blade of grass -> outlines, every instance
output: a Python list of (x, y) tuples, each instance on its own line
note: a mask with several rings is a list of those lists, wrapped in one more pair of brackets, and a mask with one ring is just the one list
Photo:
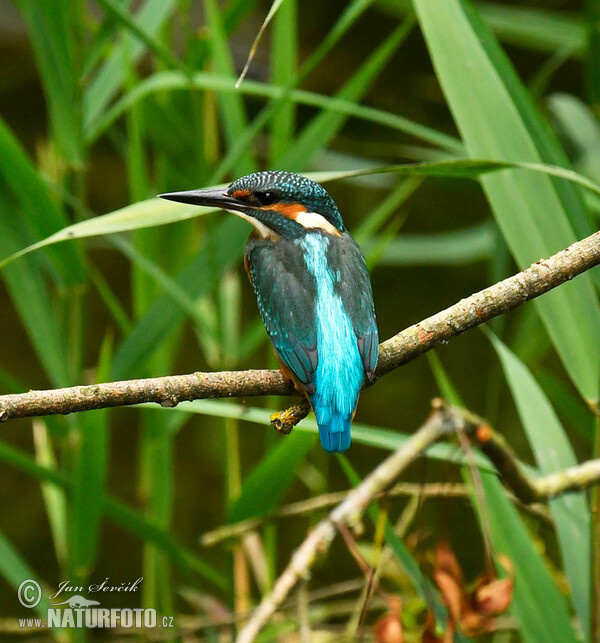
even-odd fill
[[(185, 573), (192, 571), (212, 583), (221, 590), (227, 590), (227, 579), (222, 573), (199, 557), (193, 550), (187, 548), (176, 540), (170, 533), (160, 529), (153, 525), (136, 511), (119, 501), (109, 496), (105, 496), (97, 501), (102, 504), (102, 512), (114, 523), (143, 541), (154, 543), (170, 556), (174, 563)], [(39, 465), (26, 453), (19, 449), (0, 441), (0, 460), (35, 479), (49, 482), (68, 491), (71, 485), (71, 480), (59, 472)], [(35, 578), (34, 575), (21, 575), (21, 581), (25, 578)]]
[[(41, 596), (38, 604), (33, 608), (38, 615), (46, 619), (50, 605), (47, 596), (51, 593), (45, 585), (14, 546), (2, 532), (0, 532), (0, 574), (17, 592), (25, 580), (35, 581), (38, 585), (42, 587)], [(36, 596), (36, 589), (32, 588), (33, 593), (27, 592), (24, 595), (25, 599)]]
[[(463, 466), (462, 475), (473, 487), (471, 494), (472, 501), (481, 525), (482, 533), (487, 542), (490, 538), (496, 557), (502, 553), (510, 558), (515, 570), (515, 589), (510, 609), (519, 618), (519, 632), (526, 641), (552, 640), (552, 630), (560, 631), (559, 640), (571, 641), (575, 638), (566, 604), (536, 548), (521, 518), (506, 494), (496, 475), (479, 468), (478, 475), (481, 492), (477, 493), (474, 486), (475, 480), (470, 467)], [(429, 362), (440, 391), (451, 403), (464, 408), (462, 400), (456, 388), (450, 379), (437, 355), (429, 353)], [(545, 605), (551, 605), (557, 610), (548, 621), (540, 615), (546, 610)], [(478, 452), (471, 452), (475, 458)], [(485, 493), (485, 501), (480, 493)]]
[[(34, 257), (26, 257), (23, 261), (3, 268), (3, 276), (7, 289), (44, 371), (54, 386), (59, 387), (66, 386), (71, 382), (65, 358), (67, 349), (65, 339), (45, 281), (41, 276), (39, 267)], [(17, 233), (19, 226), (10, 220), (15, 213), (19, 211), (18, 207), (4, 191), (0, 180), (0, 252), (4, 255), (14, 252), (20, 244)]]
[[(81, 76), (80, 81), (83, 85), (87, 85), (94, 71), (105, 55), (115, 34), (115, 30), (117, 23), (115, 16), (107, 12), (104, 16), (85, 17), (93, 24), (92, 30), (91, 39), (83, 55)], [(118, 0), (120, 4), (126, 7), (132, 4), (131, 0)]]
[[(71, 475), (72, 480), (69, 509), (69, 561), (72, 576), (78, 585), (85, 585), (95, 567), (98, 555), (101, 525), (103, 515), (101, 500), (104, 494), (109, 454), (109, 409), (103, 409), (80, 415), (79, 420), (77, 447), (73, 455), (74, 460)], [(109, 375), (112, 350), (112, 340), (108, 335), (103, 342), (100, 354), (96, 381), (106, 381)]]
[[(272, 45), (270, 70), (272, 85), (285, 86), (294, 76), (296, 71), (298, 38), (297, 30), (298, 8), (297, 0), (288, 0), (281, 5), (273, 23)], [(282, 105), (276, 110), (271, 119), (269, 143), (270, 167), (278, 167), (281, 160), (292, 145), (295, 128), (296, 106), (290, 101)]]
[[(501, 160), (537, 163), (544, 160), (563, 165), (564, 155), (540, 117), (506, 58), (471, 5), (464, 0), (413, 0), (437, 73), (470, 156), (489, 156)], [(482, 177), (482, 183), (503, 234), (519, 266), (524, 268), (534, 261), (569, 245), (575, 240), (574, 226), (579, 234), (591, 229), (580, 199), (571, 186), (555, 182), (548, 176), (508, 172), (496, 176)], [(583, 280), (555, 290), (535, 304), (564, 366), (583, 397), (593, 403), (599, 399), (600, 360), (589, 360), (589, 353), (600, 354), (600, 305), (589, 274)], [(580, 311), (584, 309), (590, 313), (582, 317)], [(465, 82), (472, 89), (464, 92)]]
[[(528, 369), (500, 339), (488, 331), (486, 333), (499, 357), (523, 426), (541, 474), (548, 474), (574, 466), (578, 463), (564, 430), (550, 403)], [(552, 500), (549, 504), (554, 520), (564, 568), (572, 591), (572, 601), (579, 619), (579, 624), (587, 640), (590, 620), (590, 517), (584, 493), (568, 495)]]
[[(164, 409), (158, 405), (150, 404), (138, 405), (157, 411), (190, 413), (215, 417), (229, 417), (264, 426), (274, 432), (270, 422), (271, 410), (227, 402), (212, 400), (196, 400), (192, 402), (182, 402), (174, 409)], [(398, 450), (404, 443), (408, 436), (397, 431), (354, 422), (352, 426), (352, 435), (353, 443), (379, 448), (388, 451)], [(429, 448), (425, 456), (440, 460), (452, 462), (460, 465), (461, 455), (453, 445), (439, 443)], [(307, 417), (298, 426), (294, 428), (294, 432), (307, 432), (313, 434), (318, 434), (318, 427), (313, 417)], [(475, 461), (479, 468), (489, 471), (495, 471), (489, 460), (480, 454), (476, 454)], [(281, 436), (277, 439), (285, 440), (285, 436)]]
[(316, 443), (316, 435), (293, 431), (291, 435), (282, 440), (263, 457), (259, 463), (244, 479), (241, 494), (229, 512), (229, 522), (235, 522), (259, 516), (267, 515), (276, 509), (291, 484), (295, 478), (298, 467)]
[(533, 539), (526, 529), (517, 511), (507, 497), (503, 488), (495, 474), (481, 472), (481, 477), (491, 521), (492, 538), (496, 552), (505, 554), (514, 564), (515, 574), (514, 595), (510, 610), (518, 618), (520, 635), (526, 641), (577, 641), (565, 599), (559, 591), (536, 547)]
[(146, 257), (140, 252), (128, 241), (122, 237), (115, 237), (112, 240), (116, 247), (134, 264), (159, 286), (181, 309), (190, 319), (202, 329), (210, 333), (212, 330), (212, 325), (206, 315), (202, 314), (202, 308), (197, 305), (189, 295), (186, 289), (179, 285), (179, 283), (164, 272), (157, 264)]
[(545, 10), (543, 7), (513, 6), (504, 5), (496, 2), (479, 2), (478, 6), (485, 21), (494, 31), (502, 41), (531, 50), (552, 53), (560, 49), (567, 48), (571, 50), (574, 56), (581, 57), (585, 50), (585, 27), (579, 15), (562, 11)]
[[(131, 205), (108, 214), (74, 224), (5, 258), (0, 261), (0, 269), (17, 258), (36, 250), (62, 241), (96, 236), (160, 225), (184, 220), (214, 212), (218, 208), (200, 208), (167, 202), (155, 199), (151, 199)], [(576, 172), (559, 167), (536, 163), (527, 163), (481, 160), (461, 160), (386, 166), (347, 171), (307, 173), (306, 176), (318, 182), (325, 183), (330, 181), (383, 173), (417, 176), (468, 178), (476, 178), (488, 174), (512, 169), (527, 170), (533, 173), (546, 174), (570, 181), (600, 196), (600, 186)], [(550, 251), (543, 256), (550, 256)], [(594, 304), (592, 299), (592, 314)]]
[[(174, 332), (184, 319), (184, 314), (178, 304), (174, 302), (171, 294), (160, 296), (137, 323), (132, 331), (123, 341), (115, 353), (111, 376), (116, 379), (121, 379), (134, 371), (139, 373), (140, 366), (159, 348), (162, 339), (168, 334)], [(215, 234), (205, 242), (203, 248), (196, 256), (179, 274), (175, 280), (181, 289), (193, 300), (208, 291), (220, 276), (221, 272), (232, 262), (241, 256), (242, 249), (247, 236), (247, 228), (242, 222), (232, 217), (226, 219), (217, 226)], [(207, 261), (208, 249), (210, 249), (211, 262)]]
[(122, 208), (111, 213), (76, 223), (57, 232), (0, 262), (1, 269), (11, 260), (37, 249), (67, 240), (92, 237), (139, 229), (181, 221), (216, 211), (217, 208), (199, 209), (158, 199), (150, 199)]
[(83, 142), (80, 91), (77, 75), (73, 37), (73, 30), (71, 24), (73, 12), (69, 10), (69, 4), (67, 0), (40, 3), (33, 0), (22, 0), (18, 4), (26, 21), (42, 82), (44, 89), (44, 94), (48, 101), (49, 112), (54, 140), (65, 157), (72, 165), (81, 165), (84, 161), (85, 155)]
[[(381, 44), (336, 95), (336, 98), (353, 102), (357, 102), (366, 93), (382, 70), (396, 51), (413, 29), (416, 20), (411, 16), (402, 21)], [(281, 166), (292, 171), (297, 171), (307, 165), (314, 154), (328, 143), (342, 127), (346, 119), (344, 115), (331, 111), (326, 110), (320, 112), (299, 134), (293, 146), (281, 160)]]
[[(170, 49), (161, 43), (143, 22), (141, 12), (139, 20), (127, 11), (120, 3), (113, 0), (96, 0), (102, 6), (108, 14), (115, 18), (116, 23), (126, 27), (127, 31), (150, 50), (160, 60), (168, 67), (172, 67), (181, 69), (185, 71), (185, 65), (177, 59)], [(124, 39), (123, 45), (125, 50), (131, 43)]]
[[(145, 43), (140, 40), (138, 35), (127, 32), (123, 37), (121, 42), (112, 48), (108, 59), (99, 70), (84, 92), (83, 105), (83, 115), (84, 131), (89, 130), (103, 115), (108, 105), (120, 88), (125, 79), (123, 57), (138, 62), (146, 50)], [(176, 0), (147, 0), (136, 13), (135, 22), (149, 36), (154, 38), (174, 11), (176, 7)]]
[[(168, 533), (172, 528), (173, 503), (175, 498), (174, 483), (175, 462), (173, 440), (179, 429), (187, 419), (168, 416), (161, 420), (146, 410), (143, 413), (142, 430), (142, 444), (140, 449), (141, 471), (141, 487), (140, 494), (145, 500), (145, 517), (156, 527)], [(154, 542), (144, 542), (143, 570), (145, 579), (142, 596), (143, 606), (156, 609), (163, 614), (173, 613), (173, 593), (171, 569), (168, 557)], [(161, 362), (171, 361), (173, 349), (168, 345), (153, 358), (153, 367), (157, 368)]]
[[(51, 196), (46, 184), (1, 118), (0, 121), (0, 176), (22, 209), (22, 220), (31, 232), (34, 239), (44, 238), (68, 225), (68, 220), (63, 210)], [(52, 276), (58, 286), (83, 283), (84, 271), (81, 255), (73, 244), (67, 244), (63, 247), (48, 252), (47, 256), (54, 270)], [(7, 202), (2, 208), (0, 218), (12, 219), (12, 209)], [(11, 229), (15, 226), (10, 220)]]
[[(257, 50), (259, 43), (266, 28), (282, 5), (283, 0), (274, 0), (251, 46), (246, 63), (236, 83), (236, 87), (239, 87), (247, 74), (248, 70)], [(285, 4), (292, 4), (289, 2)]]
[[(62, 488), (49, 482), (42, 482), (40, 486), (51, 531), (58, 563), (62, 566), (66, 564), (68, 553), (67, 506), (66, 494)], [(32, 421), (35, 453), (35, 460), (40, 466), (58, 472), (58, 467), (46, 425), (41, 419), (35, 419)]]
[(353, 231), (353, 235), (358, 244), (361, 246), (369, 240), (394, 214), (402, 204), (404, 204), (416, 191), (422, 183), (422, 178), (418, 177), (410, 177), (398, 183), (393, 189), (369, 214)]
[[(477, 7), (488, 26), (494, 31), (501, 41), (530, 50), (551, 53), (567, 47), (575, 57), (582, 57), (585, 51), (586, 43), (585, 26), (579, 14), (563, 11), (553, 11), (542, 8), (517, 5), (508, 5), (497, 2), (477, 1)], [(378, 0), (377, 5), (387, 12), (395, 16), (404, 14), (412, 9), (411, 0)]]
[[(216, 71), (220, 74), (234, 76), (235, 72), (232, 58), (216, 0), (205, 0), (204, 4), (207, 24), (209, 28), (209, 39), (212, 51), (212, 58)], [(242, 96), (238, 93), (218, 93), (217, 98), (221, 108), (221, 116), (226, 139), (228, 146), (233, 146), (240, 137), (247, 126), (247, 118)], [(258, 168), (249, 146), (245, 152), (234, 165), (235, 175), (240, 176), (255, 172)]]
[[(166, 91), (198, 89), (213, 90), (220, 93), (238, 93), (274, 99), (287, 95), (288, 91), (285, 87), (278, 87), (254, 81), (245, 81), (239, 89), (235, 89), (235, 77), (200, 72), (194, 74), (191, 79), (180, 72), (170, 71), (156, 73), (140, 83), (93, 123), (87, 124), (85, 131), (88, 142), (93, 142), (118, 118), (134, 104), (145, 97)], [(324, 108), (344, 114), (360, 118), (407, 133), (425, 141), (461, 155), (464, 153), (462, 146), (456, 139), (433, 129), (392, 113), (358, 104), (354, 102), (337, 98), (333, 98), (302, 90), (289, 91), (289, 99), (297, 103), (318, 108)]]
[(600, 124), (592, 111), (585, 103), (575, 96), (560, 93), (551, 95), (548, 100), (548, 107), (557, 123), (559, 136), (565, 139), (565, 145), (570, 150), (570, 154), (577, 171), (595, 181), (600, 181)]
[[(302, 65), (298, 72), (288, 74), (281, 80), (285, 91), (266, 106), (261, 111), (252, 122), (244, 131), (234, 146), (230, 148), (227, 154), (220, 163), (212, 177), (211, 182), (219, 181), (231, 168), (244, 149), (250, 144), (272, 117), (276, 118), (282, 108), (287, 111), (284, 106), (290, 101), (291, 91), (302, 83), (331, 50), (344, 34), (368, 7), (374, 0), (352, 0), (344, 9), (333, 26), (319, 45)], [(295, 26), (289, 22), (283, 36), (288, 39), (285, 44), (286, 51), (280, 50), (275, 36), (271, 57), (272, 61), (271, 67), (280, 66), (284, 67), (286, 58)], [(278, 137), (278, 129), (271, 127), (271, 142)], [(279, 163), (280, 156), (276, 161), (272, 161), (270, 165), (272, 167)], [(286, 147), (281, 154), (288, 152)], [(291, 4), (289, 0), (284, 6)], [(287, 22), (286, 18), (282, 19)]]
[(565, 418), (569, 424), (570, 429), (576, 432), (587, 444), (591, 445), (594, 432), (594, 419), (586, 405), (570, 386), (555, 374), (547, 369), (536, 369), (536, 378), (547, 398), (551, 400), (553, 405), (561, 417)]
[[(497, 230), (494, 224), (487, 222), (462, 229), (445, 232), (422, 235), (413, 234), (401, 236), (392, 240), (386, 247), (380, 260), (380, 265), (404, 266), (425, 265), (459, 265), (471, 262), (491, 260), (495, 247)], [(371, 242), (365, 245), (365, 253), (368, 249)]]

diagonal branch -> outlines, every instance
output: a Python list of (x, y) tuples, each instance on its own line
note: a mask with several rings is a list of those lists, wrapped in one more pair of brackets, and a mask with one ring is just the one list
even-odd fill
[[(184, 375), (132, 380), (0, 396), (0, 422), (15, 418), (55, 414), (65, 414), (87, 410), (152, 402), (174, 407), (181, 401), (207, 398), (260, 396), (293, 394), (293, 386), (279, 371), (265, 370), (249, 370), (229, 372), (195, 373)], [(431, 349), (438, 343), (443, 342), (508, 311), (556, 287), (600, 263), (600, 231), (550, 257), (535, 263), (529, 268), (482, 291), (460, 301), (456, 304), (404, 330), (380, 345), (380, 357), (376, 375), (380, 377)]]
[(237, 639), (237, 643), (251, 643), (256, 637), (301, 578), (306, 576), (318, 556), (326, 552), (341, 526), (352, 526), (357, 523), (372, 500), (391, 485), (404, 470), (430, 446), (444, 436), (453, 432), (457, 427), (474, 429), (476, 425), (471, 425), (462, 411), (453, 407), (443, 405), (440, 400), (434, 400), (434, 410), (429, 419), (395, 452), (389, 456), (379, 465), (356, 487), (349, 493), (344, 501), (336, 507), (320, 522), (315, 526), (297, 550), (269, 593), (252, 614), (247, 624), (240, 632)]
[(439, 398), (432, 401), (433, 412), (428, 419), (398, 450), (389, 456), (353, 489), (344, 493), (344, 499), (322, 520), (311, 531), (294, 554), (272, 588), (251, 615), (246, 625), (239, 633), (236, 643), (252, 643), (300, 580), (308, 576), (317, 558), (328, 550), (336, 534), (358, 523), (369, 504), (387, 490), (412, 462), (422, 455), (430, 446), (453, 433), (474, 434), (482, 449), (494, 463), (503, 482), (514, 491), (516, 496), (528, 503), (552, 499), (564, 493), (581, 491), (600, 481), (600, 460), (594, 460), (536, 479), (531, 478), (521, 467), (511, 448), (482, 418), (466, 410), (445, 404)]

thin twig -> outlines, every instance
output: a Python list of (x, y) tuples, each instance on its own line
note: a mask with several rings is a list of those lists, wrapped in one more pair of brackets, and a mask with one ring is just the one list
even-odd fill
[[(254, 370), (232, 372), (202, 373), (116, 382), (0, 396), (0, 422), (15, 418), (57, 414), (65, 414), (87, 410), (153, 402), (166, 406), (174, 406), (185, 400), (226, 397), (242, 397), (272, 395), (291, 395), (294, 387), (279, 371)], [(600, 231), (546, 259), (535, 263), (530, 268), (469, 297), (425, 320), (406, 329), (380, 345), (380, 356), (376, 376), (380, 377), (429, 350), (435, 346), (512, 309), (556, 287), (600, 263)]]
[[(481, 522), (481, 531), (484, 548), (485, 563), (487, 572), (492, 577), (494, 570), (494, 563), (493, 546), (491, 534), (491, 523), (480, 473), (479, 469), (476, 464), (470, 442), (465, 432), (462, 427), (457, 427), (456, 432), (460, 443), (467, 460), (469, 471), (471, 476), (473, 489), (478, 507), (478, 511)], [(481, 430), (481, 426), (479, 426), (477, 431)]]
[[(352, 490), (324, 494), (305, 500), (296, 502), (282, 507), (272, 514), (235, 523), (224, 525), (202, 535), (199, 542), (204, 546), (213, 546), (225, 540), (238, 537), (248, 531), (255, 529), (265, 522), (280, 517), (286, 517), (303, 515), (334, 506), (343, 501)], [(386, 492), (378, 495), (376, 499), (383, 496), (396, 497), (411, 497), (420, 495), (424, 498), (445, 497), (466, 497), (470, 494), (462, 483), (430, 483), (426, 484), (408, 483), (399, 483)]]

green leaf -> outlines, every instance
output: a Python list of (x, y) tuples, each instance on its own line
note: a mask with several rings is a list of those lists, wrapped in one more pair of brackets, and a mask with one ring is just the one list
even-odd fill
[(504, 42), (523, 47), (530, 50), (553, 53), (560, 49), (570, 49), (574, 55), (581, 56), (585, 49), (587, 36), (585, 26), (579, 15), (562, 11), (552, 11), (539, 7), (532, 7), (516, 5), (511, 6), (494, 2), (479, 2), (478, 6), (485, 21)]
[[(249, 68), (258, 48), (262, 36), (267, 27), (280, 8), (284, 0), (273, 0), (270, 9), (262, 23), (259, 30), (252, 43), (246, 62), (242, 71), (236, 84), (238, 87), (246, 76)], [(294, 30), (297, 21), (288, 19), (287, 22), (287, 26)], [(292, 40), (292, 34), (290, 32), (290, 41), (291, 45), (295, 50), (295, 44)], [(278, 53), (282, 53), (282, 49), (275, 52), (275, 59)], [(293, 3), (288, 1), (285, 5), (290, 5)]]
[[(563, 428), (552, 406), (526, 366), (492, 332), (486, 332), (500, 359), (520, 417), (541, 475), (549, 474), (575, 466), (578, 462)], [(555, 522), (557, 535), (565, 571), (571, 587), (573, 603), (584, 633), (588, 630), (590, 614), (590, 517), (584, 492), (568, 494), (550, 501), (550, 508)]]
[[(180, 403), (175, 409), (165, 409), (155, 404), (144, 404), (139, 406), (159, 411), (191, 413), (210, 416), (237, 419), (264, 426), (273, 431), (270, 421), (271, 411), (255, 407), (217, 400), (196, 400), (191, 402)], [(409, 436), (394, 430), (353, 422), (352, 427), (352, 443), (375, 447), (388, 451), (395, 451), (403, 445)], [(454, 446), (448, 444), (438, 443), (428, 449), (424, 457), (460, 464), (461, 460), (460, 454)], [(294, 433), (303, 432), (318, 434), (318, 428), (316, 422), (311, 416), (306, 418), (294, 429)], [(478, 467), (488, 471), (496, 471), (488, 459), (479, 454), (474, 454), (474, 460)]]
[(188, 292), (178, 284), (176, 280), (167, 275), (157, 263), (149, 259), (135, 248), (136, 247), (123, 237), (114, 237), (113, 241), (116, 247), (143, 273), (151, 279), (180, 307), (183, 312), (201, 328), (208, 331), (212, 329), (205, 315), (201, 312), (200, 308), (194, 300), (190, 297)]
[[(47, 516), (53, 539), (57, 560), (61, 566), (66, 564), (68, 557), (67, 499), (64, 489), (57, 485), (47, 481), (42, 481), (40, 485)], [(36, 463), (42, 467), (58, 472), (58, 466), (46, 424), (38, 418), (34, 418), (32, 423)]]
[[(31, 580), (37, 583), (41, 588), (41, 599), (34, 609), (37, 614), (45, 619), (50, 605), (47, 597), (50, 593), (47, 588), (40, 580), (39, 576), (34, 572), (26, 561), (4, 534), (0, 531), (0, 573), (7, 582), (17, 592), (24, 581)], [(34, 598), (36, 595), (35, 588), (31, 587), (31, 591), (26, 592), (23, 596)]]
[(364, 106), (351, 101), (326, 96), (301, 90), (289, 90), (285, 87), (278, 87), (268, 84), (246, 80), (239, 88), (235, 87), (236, 77), (199, 72), (190, 78), (181, 72), (159, 72), (139, 83), (102, 116), (92, 123), (87, 124), (86, 135), (90, 143), (98, 138), (110, 125), (133, 105), (147, 96), (167, 91), (198, 89), (213, 90), (222, 93), (238, 93), (275, 99), (285, 96), (297, 103), (318, 108), (323, 108), (359, 118), (410, 134), (420, 139), (458, 154), (463, 154), (462, 145), (452, 137), (398, 115), (386, 111)]
[[(152, 32), (148, 31), (145, 25), (132, 14), (131, 14), (120, 4), (114, 0), (97, 0), (98, 4), (102, 5), (109, 15), (115, 18), (116, 22), (126, 27), (126, 29), (167, 65), (177, 68), (183, 68), (182, 64), (175, 56), (168, 47), (164, 46), (155, 36)], [(140, 14), (140, 18), (145, 18), (145, 15)]]
[[(74, 463), (71, 476), (72, 482), (69, 508), (70, 564), (73, 575), (80, 582), (85, 582), (95, 567), (98, 554), (102, 516), (102, 499), (104, 494), (109, 454), (109, 409), (100, 409), (81, 414), (78, 418), (78, 440), (74, 455)], [(109, 376), (112, 343), (109, 335), (103, 343), (98, 366), (97, 381), (107, 381)]]
[(295, 431), (291, 434), (283, 438), (275, 448), (270, 449), (266, 455), (244, 480), (241, 494), (231, 509), (229, 519), (231, 523), (268, 514), (274, 511), (294, 479), (299, 466), (316, 442), (316, 435)]
[[(71, 383), (65, 359), (66, 343), (46, 283), (41, 274), (40, 267), (34, 257), (26, 257), (23, 261), (3, 268), (3, 277), (12, 300), (39, 360), (52, 384), (57, 387), (67, 386)], [(14, 214), (18, 209), (11, 197), (3, 189), (3, 184), (0, 180), (0, 252), (4, 255), (14, 252), (19, 246), (19, 218), (12, 222), (8, 214)]]
[(28, 29), (48, 104), (54, 139), (65, 156), (71, 164), (82, 164), (85, 157), (83, 141), (80, 88), (78, 82), (71, 25), (73, 12), (70, 8), (68, 0), (56, 0), (40, 3), (35, 0), (21, 0), (18, 4), (27, 23)]
[[(12, 197), (21, 206), (22, 220), (34, 239), (44, 238), (68, 225), (68, 220), (63, 210), (49, 192), (48, 187), (15, 138), (2, 119), (0, 119), (0, 177), (10, 190)], [(67, 284), (81, 284), (84, 279), (84, 270), (81, 257), (74, 244), (68, 244), (60, 248), (50, 250), (47, 255), (53, 269), (53, 277), (59, 286)], [(0, 210), (0, 217), (4, 223), (8, 237), (14, 240), (9, 245), (19, 247), (24, 239), (15, 236), (14, 212), (7, 202)], [(7, 251), (1, 247), (2, 256), (6, 256)]]
[[(566, 165), (564, 155), (546, 124), (542, 120), (507, 59), (477, 14), (466, 0), (414, 0), (414, 5), (439, 79), (470, 156), (537, 164), (543, 162)], [(538, 174), (510, 171), (480, 179), (499, 226), (520, 268), (573, 244), (577, 236), (585, 236), (592, 231), (580, 198), (571, 185)], [(589, 274), (559, 288), (534, 301), (538, 312), (567, 371), (584, 398), (593, 403), (599, 399), (600, 360), (589, 360), (589, 354), (600, 354), (600, 305)]]
[[(481, 0), (477, 2), (477, 7), (488, 26), (493, 30), (501, 41), (530, 50), (553, 54), (558, 50), (570, 50), (573, 55), (581, 57), (586, 48), (586, 28), (580, 14), (563, 10), (557, 11), (548, 10), (543, 8), (518, 5), (509, 5), (502, 3)], [(378, 0), (377, 4), (393, 15), (402, 15), (413, 8), (410, 0)]]
[[(84, 130), (88, 131), (103, 115), (108, 105), (124, 83), (126, 76), (124, 61), (128, 60), (133, 64), (141, 58), (146, 49), (146, 43), (140, 40), (139, 35), (135, 33), (126, 33), (119, 44), (112, 48), (110, 56), (107, 61), (100, 69), (85, 91), (83, 105), (83, 114)], [(136, 13), (135, 21), (148, 37), (155, 37), (177, 6), (176, 0), (147, 0)]]
[[(205, 0), (204, 4), (206, 15), (207, 24), (209, 28), (209, 38), (212, 50), (213, 62), (218, 73), (225, 75), (235, 75), (233, 61), (216, 0)], [(217, 96), (220, 107), (221, 117), (228, 146), (233, 146), (242, 135), (247, 126), (247, 118), (242, 96), (239, 92), (230, 94), (219, 92)], [(256, 171), (258, 167), (251, 153), (251, 148), (247, 147), (245, 152), (235, 164), (235, 172), (238, 177)]]
[(553, 94), (548, 100), (548, 106), (557, 124), (558, 133), (565, 142), (565, 147), (570, 150), (572, 161), (578, 172), (596, 181), (600, 181), (600, 125), (592, 110), (582, 101), (575, 96), (564, 94)]
[[(271, 69), (271, 84), (284, 86), (294, 77), (296, 70), (298, 42), (298, 4), (297, 0), (287, 0), (279, 9), (273, 21), (273, 25)], [(278, 167), (281, 160), (293, 144), (295, 129), (296, 107), (292, 101), (286, 101), (273, 115), (270, 127), (270, 167)]]
[[(478, 494), (472, 491), (471, 496), (483, 529), (491, 522), (491, 535), (496, 555), (502, 553), (508, 555), (516, 570), (516, 584), (524, 583), (524, 585), (535, 586), (535, 577), (529, 575), (522, 581), (519, 576), (527, 572), (527, 564), (521, 564), (521, 555), (529, 556), (533, 548), (528, 534), (521, 520), (496, 477), (487, 471), (480, 471), (483, 487), (488, 491), (486, 507), (481, 507)], [(539, 631), (535, 637), (531, 636), (530, 640), (542, 640), (539, 619), (536, 611), (540, 606), (531, 606), (530, 587), (524, 586), (515, 590), (512, 608), (521, 620), (521, 629), (530, 633)], [(464, 407), (459, 394), (447, 375), (436, 353), (430, 352), (428, 358), (439, 388), (444, 397), (453, 404)], [(539, 556), (537, 561), (529, 561), (530, 572), (540, 565), (542, 569), (540, 580), (550, 599), (559, 603), (563, 601)], [(503, 530), (504, 521), (507, 514), (514, 523), (516, 539), (512, 543), (510, 535), (507, 539)], [(484, 511), (490, 517), (487, 521), (483, 519)], [(463, 466), (463, 476), (467, 477), (467, 469)], [(563, 629), (569, 625), (568, 620)], [(474, 456), (479, 452), (473, 452)], [(530, 470), (527, 474), (532, 475)]]
[[(138, 513), (121, 502), (109, 496), (105, 496), (101, 500), (103, 507), (102, 512), (114, 523), (143, 541), (153, 543), (170, 556), (174, 563), (178, 565), (184, 573), (193, 571), (208, 580), (220, 589), (226, 590), (228, 585), (226, 577), (220, 572), (202, 559), (191, 549), (187, 548), (176, 540), (169, 532), (156, 527)], [(71, 481), (57, 471), (38, 465), (29, 455), (18, 449), (0, 441), (0, 460), (35, 479), (50, 482), (55, 485), (66, 490), (70, 489)], [(19, 578), (35, 578), (35, 574), (25, 575), (21, 574)]]
[[(160, 346), (164, 337), (174, 332), (186, 317), (175, 294), (170, 293), (159, 296), (142, 317), (138, 320), (131, 333), (127, 336), (116, 350), (111, 376), (115, 379), (127, 378), (132, 373), (139, 373), (139, 369), (155, 352)], [(196, 299), (208, 291), (217, 281), (226, 267), (235, 261), (239, 261), (248, 231), (246, 224), (234, 217), (229, 217), (217, 226), (214, 235), (206, 241), (196, 256), (179, 274), (175, 280), (180, 289), (192, 299)]]
[[(185, 220), (220, 210), (215, 208), (189, 206), (156, 199), (150, 199), (123, 208), (113, 212), (74, 224), (11, 255), (0, 261), (0, 269), (17, 258), (37, 249), (67, 240), (90, 237), (161, 225)], [(535, 163), (526, 163), (480, 160), (460, 160), (385, 166), (356, 170), (309, 173), (305, 175), (318, 182), (324, 183), (336, 180), (386, 173), (414, 176), (448, 177), (459, 178), (476, 178), (483, 175), (512, 169), (523, 170), (558, 177), (582, 186), (600, 196), (600, 186), (576, 172), (559, 167)], [(551, 256), (550, 252), (543, 256)]]
[(41, 240), (0, 262), (0, 269), (14, 259), (37, 249), (67, 240), (86, 238), (151, 227), (184, 220), (213, 212), (218, 209), (212, 208), (201, 209), (154, 198), (130, 205), (105, 215), (99, 216), (73, 224)]
[(518, 620), (520, 635), (525, 642), (558, 641), (565, 642), (578, 640), (572, 628), (570, 616), (565, 599), (559, 591), (522, 520), (506, 494), (495, 474), (482, 472), (481, 477), (488, 508), (493, 542), (496, 554), (505, 554), (511, 561), (514, 566), (515, 579), (513, 599), (510, 610)]
[[(411, 16), (402, 21), (378, 47), (336, 95), (336, 98), (356, 102), (364, 95), (401, 44), (411, 32), (414, 26), (415, 19)], [(292, 171), (297, 171), (305, 167), (317, 151), (327, 146), (328, 143), (342, 127), (347, 117), (335, 111), (322, 110), (302, 131), (297, 137), (294, 144), (281, 161), (281, 166)]]

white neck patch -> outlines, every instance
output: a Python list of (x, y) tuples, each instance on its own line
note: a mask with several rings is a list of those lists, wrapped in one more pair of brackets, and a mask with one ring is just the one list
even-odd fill
[(270, 228), (258, 220), (240, 211), (228, 210), (228, 211), (237, 216), (245, 220), (250, 223), (254, 227), (258, 234), (260, 238), (265, 239), (279, 240), (279, 235)]
[(334, 226), (323, 216), (315, 212), (300, 212), (295, 218), (296, 222), (297, 222), (307, 229), (319, 229), (335, 236), (341, 236), (340, 231)]

